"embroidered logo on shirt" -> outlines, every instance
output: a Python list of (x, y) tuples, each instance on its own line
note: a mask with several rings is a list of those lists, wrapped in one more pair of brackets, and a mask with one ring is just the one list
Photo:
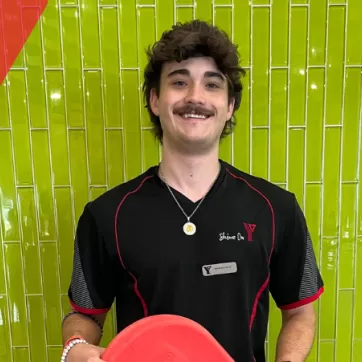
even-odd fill
[(237, 271), (237, 264), (234, 262), (231, 262), (227, 263), (223, 263), (207, 265), (202, 266), (202, 272), (204, 276), (209, 276), (225, 274), (236, 273)]
[(244, 227), (247, 233), (247, 237), (249, 242), (252, 241), (253, 241), (253, 234), (255, 230), (256, 226), (256, 224), (249, 224), (244, 222)]

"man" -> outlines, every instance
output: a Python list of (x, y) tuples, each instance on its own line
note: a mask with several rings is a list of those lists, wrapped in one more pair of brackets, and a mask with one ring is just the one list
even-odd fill
[(236, 48), (223, 32), (201, 21), (194, 21), (173, 27), (149, 52), (149, 62), (145, 72), (144, 93), (154, 130), (162, 145), (162, 162), (138, 177), (118, 186), (86, 205), (78, 224), (75, 242), (73, 274), (69, 291), (70, 300), (75, 312), (65, 318), (63, 325), (64, 342), (77, 337), (77, 342), (66, 354), (66, 362), (101, 361), (102, 349), (98, 346), (101, 336), (101, 328), (114, 300), (116, 304), (118, 331), (145, 316), (159, 314), (174, 314), (188, 317), (208, 329), (236, 362), (265, 361), (264, 345), (267, 328), (269, 292), (281, 310), (283, 323), (278, 342), (276, 361), (305, 361), (313, 342), (315, 327), (315, 315), (312, 303), (323, 292), (323, 283), (317, 267), (309, 234), (304, 217), (294, 195), (262, 179), (254, 177), (238, 170), (218, 158), (220, 140), (234, 129), (233, 115), (240, 105), (242, 89), (241, 81), (244, 71), (239, 66), (239, 58)]

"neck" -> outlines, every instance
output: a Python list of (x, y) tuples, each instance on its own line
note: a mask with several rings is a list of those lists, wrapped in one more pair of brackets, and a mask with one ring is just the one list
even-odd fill
[(212, 152), (198, 155), (182, 154), (175, 151), (167, 147), (164, 147), (162, 161), (160, 167), (160, 173), (169, 186), (180, 192), (193, 201), (196, 201), (202, 198), (208, 191), (217, 177), (219, 172), (219, 168), (218, 149), (213, 150)]

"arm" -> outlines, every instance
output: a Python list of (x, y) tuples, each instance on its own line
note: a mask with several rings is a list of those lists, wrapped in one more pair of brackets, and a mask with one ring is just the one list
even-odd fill
[(305, 361), (311, 349), (314, 339), (316, 318), (314, 309), (312, 304), (308, 304), (301, 307), (289, 310), (282, 311), (282, 328), (278, 340), (276, 358), (276, 362), (288, 361), (297, 362), (301, 362)]
[(282, 314), (282, 326), (278, 340), (276, 358), (275, 362), (305, 362), (314, 341), (316, 319), (313, 302), (317, 300), (324, 291), (324, 285), (317, 265), (312, 242), (303, 213), (296, 200), (294, 195), (284, 216), (280, 214), (279, 232), (270, 266), (270, 290), (273, 297)]

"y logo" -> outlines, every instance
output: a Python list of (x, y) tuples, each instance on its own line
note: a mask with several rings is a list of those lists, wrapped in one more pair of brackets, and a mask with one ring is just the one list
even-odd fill
[(249, 243), (251, 241), (253, 241), (253, 233), (256, 227), (256, 225), (254, 224), (249, 224), (244, 222), (243, 224), (244, 224), (245, 229), (247, 233)]
[(203, 267), (205, 271), (208, 275), (210, 275), (210, 271), (212, 267), (213, 266), (205, 266)]

